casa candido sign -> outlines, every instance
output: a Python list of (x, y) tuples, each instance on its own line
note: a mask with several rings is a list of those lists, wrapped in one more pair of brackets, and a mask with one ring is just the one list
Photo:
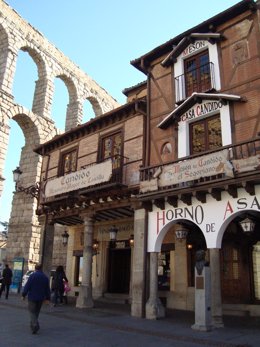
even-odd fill
[(223, 106), (221, 100), (208, 100), (198, 104), (197, 104), (188, 110), (180, 117), (180, 121), (185, 122), (185, 121), (189, 121), (195, 118), (211, 113), (211, 112), (220, 110)]
[(60, 194), (66, 193), (71, 191), (81, 189), (98, 184), (109, 181), (112, 175), (112, 163), (111, 159), (106, 161), (99, 164), (89, 166), (86, 168), (66, 175), (49, 181), (47, 181), (45, 188), (45, 198), (46, 198)]

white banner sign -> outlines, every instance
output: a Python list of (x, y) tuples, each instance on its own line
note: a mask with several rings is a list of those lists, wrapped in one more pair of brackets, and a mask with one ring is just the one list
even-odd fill
[(260, 155), (256, 155), (258, 156), (254, 156), (247, 158), (235, 160), (232, 160), (232, 163), (235, 171), (240, 173), (254, 170), (260, 165)]
[(231, 164), (228, 160), (228, 150), (225, 150), (188, 160), (174, 164), (167, 165), (162, 168), (162, 172), (159, 178), (159, 187), (161, 187), (178, 184), (183, 182), (200, 179), (201, 177), (205, 177), (217, 175), (223, 173), (229, 177), (233, 177), (233, 173)]
[(98, 184), (109, 181), (112, 175), (112, 161), (108, 160), (99, 164), (93, 165), (86, 168), (66, 175), (49, 181), (46, 183), (45, 192), (45, 198), (46, 198), (71, 191), (81, 189)]
[(157, 179), (153, 179), (149, 181), (141, 181), (140, 184), (140, 191), (141, 193), (145, 193), (158, 190), (158, 183)]

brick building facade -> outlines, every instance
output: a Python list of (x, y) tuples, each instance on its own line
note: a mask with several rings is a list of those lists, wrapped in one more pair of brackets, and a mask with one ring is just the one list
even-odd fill
[[(197, 251), (205, 251), (211, 274), (210, 308), (213, 327), (222, 327), (224, 313), (259, 315), (260, 290), (259, 219), (260, 180), (259, 169), (260, 63), (259, 29), (260, 7), (259, 1), (246, 0), (190, 29), (130, 63), (145, 74), (146, 81), (124, 91), (127, 103), (38, 146), (34, 151), (42, 156), (40, 199), (36, 212), (44, 222), (44, 262), (56, 254), (53, 245), (55, 225), (63, 225), (69, 233), (66, 270), (73, 287), (70, 295), (77, 295), (77, 307), (92, 307), (94, 298), (115, 295), (131, 302), (131, 315), (153, 319), (164, 317), (166, 308), (196, 311), (195, 292), (203, 287), (203, 281), (197, 280), (195, 267)], [(110, 234), (117, 231), (116, 240), (110, 240)]]

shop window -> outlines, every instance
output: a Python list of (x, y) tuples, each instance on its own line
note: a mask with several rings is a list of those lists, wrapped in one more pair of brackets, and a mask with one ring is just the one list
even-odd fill
[(167, 252), (162, 252), (158, 254), (158, 289), (161, 290), (170, 290), (170, 251), (165, 251)]
[(175, 250), (175, 246), (174, 243), (163, 243), (161, 249), (161, 253), (158, 254), (158, 289), (161, 290), (170, 290), (171, 266), (170, 267), (171, 261), (171, 252)]
[(82, 278), (83, 262), (83, 256), (76, 256), (75, 259), (75, 268), (74, 285), (76, 286), (80, 286), (82, 282)]
[(73, 150), (62, 154), (61, 164), (60, 171), (60, 175), (64, 175), (68, 174), (77, 170), (77, 150), (75, 149)]
[(260, 242), (258, 241), (253, 247), (252, 257), (253, 259), (253, 265), (254, 283), (254, 291), (256, 300), (260, 300)]
[(220, 116), (218, 115), (213, 117), (207, 118), (190, 124), (190, 154), (194, 154), (210, 150), (219, 149), (222, 145), (222, 140), (221, 125)]
[(203, 52), (189, 58), (184, 61), (184, 73), (185, 77), (186, 97), (190, 96), (194, 92), (204, 92), (211, 89), (211, 75), (210, 70), (209, 55), (207, 50)]
[(106, 159), (111, 158), (112, 159), (113, 167), (114, 170), (117, 169), (121, 167), (122, 153), (122, 136), (121, 132), (119, 132), (110, 135), (102, 139), (101, 150), (101, 159), (102, 161)]

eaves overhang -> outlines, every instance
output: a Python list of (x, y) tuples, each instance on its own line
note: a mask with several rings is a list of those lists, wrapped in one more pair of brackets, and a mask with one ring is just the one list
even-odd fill
[(143, 81), (135, 85), (124, 89), (122, 92), (124, 95), (128, 96), (128, 94), (137, 90), (141, 89), (145, 89), (147, 86), (147, 80), (146, 80), (144, 81)]
[(135, 100), (101, 115), (94, 118), (89, 121), (70, 130), (60, 135), (56, 135), (55, 137), (48, 141), (34, 148), (34, 152), (43, 155), (47, 154), (53, 150), (71, 142), (78, 139), (88, 135), (94, 132), (98, 129), (106, 128), (109, 124), (113, 124), (134, 113), (139, 113), (146, 116), (146, 97), (141, 99)]
[(152, 61), (159, 58), (171, 53), (174, 47), (178, 45), (181, 40), (186, 37), (193, 33), (201, 33), (216, 32), (216, 28), (224, 23), (229, 20), (249, 10), (252, 11), (256, 11), (257, 5), (254, 0), (242, 0), (233, 6), (224, 11), (223, 11), (203, 22), (182, 33), (159, 46), (155, 48), (149, 52), (136, 59), (132, 60), (130, 63), (136, 68), (140, 71), (147, 75), (149, 71), (149, 67)]
[(202, 103), (202, 100), (222, 100), (224, 103), (228, 101), (247, 101), (242, 97), (238, 95), (227, 94), (221, 93), (217, 94), (209, 93), (200, 93), (194, 92), (191, 96), (186, 99), (182, 104), (177, 107), (164, 118), (157, 126), (157, 127), (161, 129), (165, 129), (171, 124), (177, 121), (178, 121), (179, 117), (192, 107), (197, 103)]
[(219, 41), (224, 38), (224, 36), (218, 33), (191, 33), (191, 34), (185, 37), (179, 42), (177, 46), (173, 47), (173, 49), (171, 53), (161, 62), (162, 67), (166, 67), (173, 63), (176, 59), (190, 44), (195, 42), (197, 40), (206, 40), (210, 42), (211, 43), (215, 43)]

